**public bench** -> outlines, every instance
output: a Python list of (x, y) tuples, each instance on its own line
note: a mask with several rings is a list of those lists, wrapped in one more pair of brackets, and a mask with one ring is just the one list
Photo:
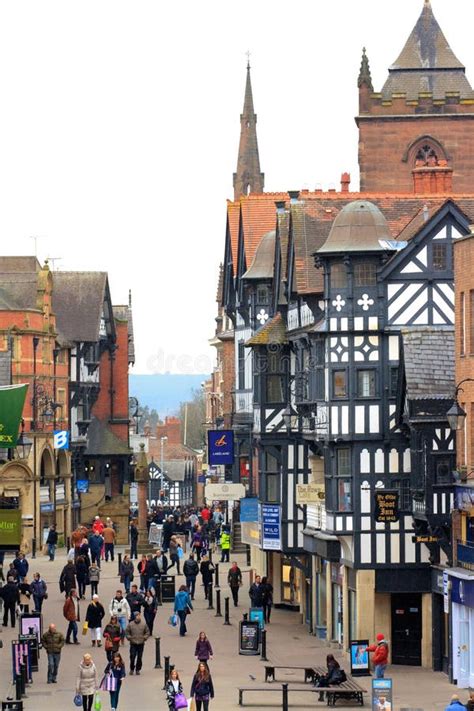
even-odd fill
[(308, 681), (312, 682), (314, 678), (315, 673), (315, 669), (310, 666), (302, 666), (280, 665), (265, 665), (265, 682), (272, 681), (276, 681), (275, 670), (280, 669), (296, 670), (300, 670), (304, 671), (304, 682), (307, 683)]
[[(327, 687), (315, 687), (315, 690), (322, 692), (326, 695), (327, 706), (335, 706), (337, 700), (341, 699), (350, 700), (354, 700), (362, 706), (364, 705), (363, 693), (367, 693), (365, 689), (358, 684), (353, 678), (347, 675), (347, 680), (341, 684)], [(324, 676), (327, 672), (323, 667), (313, 667), (313, 677), (320, 676)]]
[[(312, 688), (296, 687), (290, 687), (286, 684), (270, 687), (269, 686), (263, 687), (250, 686), (244, 687), (238, 687), (239, 695), (239, 706), (244, 706), (244, 702), (243, 697), (245, 692), (262, 692), (277, 691), (282, 694), (283, 704), (283, 708), (287, 709), (288, 696), (290, 692), (307, 693), (315, 693), (319, 691), (318, 689), (311, 687)], [(278, 703), (278, 707), (280, 707), (280, 703)]]

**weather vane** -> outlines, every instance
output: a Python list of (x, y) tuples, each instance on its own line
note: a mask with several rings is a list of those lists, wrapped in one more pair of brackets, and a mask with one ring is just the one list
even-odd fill
[(250, 54), (251, 54), (249, 50), (245, 53), (247, 57), (247, 68), (250, 68)]

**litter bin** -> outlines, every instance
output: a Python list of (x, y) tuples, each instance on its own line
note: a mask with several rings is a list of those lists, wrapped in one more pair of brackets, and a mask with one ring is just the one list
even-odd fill
[(163, 575), (160, 580), (161, 590), (161, 598), (162, 602), (174, 602), (175, 596), (175, 576), (169, 576)]

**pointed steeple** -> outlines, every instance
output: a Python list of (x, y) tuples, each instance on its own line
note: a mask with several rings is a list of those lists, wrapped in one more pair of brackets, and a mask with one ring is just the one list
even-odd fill
[(429, 0), (424, 0), (422, 12), (400, 54), (389, 70), (389, 76), (382, 90), (382, 95), (385, 100), (394, 94), (405, 93), (408, 99), (416, 99), (419, 93), (427, 92), (432, 93), (434, 99), (440, 99), (445, 97), (446, 93), (459, 92), (461, 98), (473, 98), (472, 89), (465, 75), (465, 67), (455, 55), (450, 46), (435, 17)]
[(242, 195), (246, 195), (250, 193), (262, 193), (264, 188), (264, 174), (260, 172), (260, 167), (257, 136), (256, 127), (257, 117), (254, 111), (253, 98), (250, 73), (250, 65), (248, 61), (243, 112), (240, 117), (241, 129), (237, 167), (236, 173), (233, 174), (234, 200), (238, 200)]
[(362, 85), (366, 85), (371, 92), (373, 92), (373, 88), (370, 69), (369, 62), (368, 58), (366, 54), (366, 48), (364, 47), (362, 51), (362, 57), (359, 75), (358, 80), (358, 86), (360, 89)]

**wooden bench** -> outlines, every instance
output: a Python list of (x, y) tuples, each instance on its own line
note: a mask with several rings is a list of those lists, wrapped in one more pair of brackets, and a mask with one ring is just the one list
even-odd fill
[[(269, 688), (268, 686), (264, 687), (251, 686), (245, 687), (238, 687), (239, 697), (239, 706), (244, 706), (243, 696), (245, 692), (262, 692), (277, 691), (282, 694), (282, 698), (287, 698), (290, 692), (306, 693), (317, 693), (319, 690), (315, 688), (294, 687), (290, 687), (286, 684)], [(278, 707), (280, 708), (280, 703), (278, 703)], [(285, 705), (283, 708), (287, 708)], [(286, 690), (283, 688), (286, 687)]]
[[(275, 670), (279, 669), (300, 670), (304, 670), (304, 681), (305, 683), (314, 681), (315, 669), (310, 666), (302, 666), (280, 665), (265, 665), (265, 682), (272, 681), (276, 681), (275, 674)], [(324, 673), (324, 670), (321, 671)]]
[[(316, 690), (322, 693), (326, 694), (327, 705), (334, 707), (338, 699), (354, 700), (362, 706), (364, 705), (363, 693), (367, 693), (366, 689), (362, 688), (353, 678), (347, 675), (347, 680), (341, 684), (327, 687), (315, 687)], [(321, 667), (315, 667), (313, 670), (314, 675), (324, 676), (328, 671)]]

